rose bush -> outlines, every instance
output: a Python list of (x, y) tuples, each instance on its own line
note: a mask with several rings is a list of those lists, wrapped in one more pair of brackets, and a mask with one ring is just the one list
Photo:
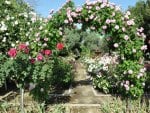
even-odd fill
[(1, 0), (0, 3), (0, 9), (1, 7), (0, 13), (1, 17), (0, 15), (0, 42), (1, 48), (0, 46), (0, 51), (4, 53), (11, 47), (15, 47), (15, 45), (21, 41), (25, 42), (29, 40), (30, 35), (32, 31), (32, 29), (31, 27), (33, 23), (32, 16), (36, 13), (34, 13), (32, 8), (21, 0), (18, 1), (14, 0)]
[(84, 59), (84, 63), (85, 63), (87, 67), (87, 71), (92, 78), (93, 83), (93, 87), (99, 89), (105, 93), (112, 93), (113, 89), (114, 91), (116, 87), (116, 79), (114, 74), (115, 70), (115, 68), (119, 62), (118, 61), (118, 56), (114, 54), (115, 55), (110, 56), (108, 53), (100, 57), (93, 59), (86, 58)]
[[(105, 37), (108, 43), (110, 54), (114, 51), (119, 55), (119, 64), (116, 68), (116, 71), (117, 72), (113, 74), (117, 77), (118, 83), (121, 80), (125, 79), (125, 78), (121, 72), (122, 71), (126, 71), (127, 66), (123, 63), (128, 62), (130, 66), (131, 65), (136, 64), (140, 63), (142, 69), (142, 66), (144, 69), (143, 60), (143, 52), (148, 48), (144, 45), (144, 40), (146, 37), (144, 33), (143, 32), (143, 28), (139, 28), (135, 25), (134, 20), (131, 16), (130, 12), (128, 10), (127, 12), (123, 14), (118, 6), (114, 5), (107, 1), (98, 0), (96, 1), (91, 1), (93, 2), (88, 1), (82, 6), (84, 7), (79, 7), (74, 9), (70, 8), (67, 9), (67, 18), (64, 23), (68, 22), (70, 24), (78, 23), (82, 23), (82, 25), (81, 29), (84, 30), (90, 29), (92, 31), (96, 31), (103, 35), (107, 34), (105, 35), (108, 37)], [(121, 88), (122, 90), (118, 90), (118, 91), (121, 95), (123, 91), (127, 93), (126, 94), (121, 96), (137, 98), (141, 96), (143, 93), (143, 87), (140, 85), (145, 83), (145, 79), (141, 78), (143, 77), (138, 78), (134, 76), (133, 77), (132, 79), (127, 77), (126, 78), (129, 82), (131, 82), (135, 85), (134, 88), (136, 87), (137, 92), (135, 92), (135, 89), (128, 92), (125, 88)], [(139, 71), (140, 68), (138, 68), (134, 65), (133, 68), (134, 68), (133, 72), (135, 73)], [(126, 67), (126, 68), (119, 68), (120, 65)], [(122, 86), (117, 85), (118, 89)], [(117, 69), (120, 69), (121, 71), (119, 71)]]

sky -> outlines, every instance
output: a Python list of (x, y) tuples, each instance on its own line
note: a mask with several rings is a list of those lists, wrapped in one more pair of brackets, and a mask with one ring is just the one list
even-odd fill
[[(52, 9), (57, 10), (67, 1), (65, 0), (24, 0), (27, 2), (34, 7), (34, 8), (36, 12), (44, 17), (47, 17), (49, 13), (49, 11)], [(125, 10), (129, 7), (127, 6), (134, 6), (137, 1), (138, 0), (109, 0), (109, 2), (115, 3), (117, 5), (121, 6), (122, 9)], [(76, 6), (80, 6), (84, 3), (85, 3), (86, 0), (72, 0), (75, 2)]]

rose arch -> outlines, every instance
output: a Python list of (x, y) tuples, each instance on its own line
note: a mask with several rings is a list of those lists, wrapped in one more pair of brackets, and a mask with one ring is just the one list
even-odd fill
[[(74, 28), (74, 24), (78, 23), (82, 24), (82, 28), (80, 29), (85, 32), (88, 28), (89, 30), (98, 32), (100, 34), (105, 35), (105, 37), (107, 41), (110, 52), (110, 54), (115, 51), (119, 56), (119, 64), (117, 65), (116, 72), (114, 75), (116, 78), (116, 83), (117, 91), (121, 94), (126, 97), (131, 97), (135, 98), (141, 96), (143, 93), (145, 79), (145, 75), (144, 73), (145, 69), (143, 65), (143, 52), (146, 48), (146, 47), (143, 42), (145, 38), (145, 36), (143, 32), (143, 28), (139, 28), (135, 25), (134, 20), (131, 16), (130, 12), (128, 11), (125, 13), (121, 12), (120, 7), (116, 6), (115, 4), (111, 3), (106, 0), (99, 0), (90, 2), (88, 1), (81, 7), (75, 7), (73, 2), (69, 0), (64, 6), (60, 8), (60, 10), (53, 14), (49, 16), (49, 19), (47, 23), (46, 28), (52, 34), (46, 34), (44, 35), (51, 37), (55, 37), (58, 41), (59, 39), (60, 41), (63, 36), (64, 32), (64, 28)], [(56, 43), (55, 41), (50, 45), (52, 45)]]

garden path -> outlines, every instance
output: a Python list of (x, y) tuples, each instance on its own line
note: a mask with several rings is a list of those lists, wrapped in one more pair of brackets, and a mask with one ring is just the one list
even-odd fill
[(91, 83), (90, 76), (87, 75), (85, 68), (83, 64), (79, 62), (77, 62), (76, 65), (76, 71), (74, 79), (74, 83), (72, 85), (72, 90), (70, 96), (70, 100), (67, 104), (66, 102), (67, 110), (66, 112), (71, 113), (101, 113), (100, 110), (100, 105), (104, 102), (111, 101), (112, 98), (109, 96), (99, 96), (95, 95), (95, 94), (92, 87)]

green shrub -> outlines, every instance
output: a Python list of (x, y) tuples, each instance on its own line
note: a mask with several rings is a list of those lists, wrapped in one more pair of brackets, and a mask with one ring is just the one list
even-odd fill
[(25, 42), (29, 40), (30, 35), (32, 31), (32, 29), (31, 27), (33, 23), (32, 20), (32, 16), (34, 16), (30, 13), (34, 13), (33, 12), (32, 8), (27, 5), (26, 3), (21, 0), (1, 0), (0, 3), (0, 22), (1, 29), (0, 30), (0, 48), (0, 52), (3, 52), (5, 55), (5, 53), (10, 47), (14, 47), (15, 45), (21, 41)]
[(33, 71), (31, 75), (31, 82), (33, 86), (30, 87), (32, 87), (31, 90), (30, 94), (31, 94), (34, 99), (40, 102), (42, 102), (48, 100), (49, 96), (49, 94), (52, 90), (52, 80), (53, 82), (52, 76), (52, 72), (54, 61), (50, 59), (46, 60), (42, 62), (35, 62), (35, 64), (33, 64), (33, 68), (32, 72)]
[[(1, 66), (0, 71), (0, 87), (3, 86), (4, 83), (7, 77), (6, 75), (9, 75), (7, 73), (3, 73), (5, 72), (7, 68), (6, 69), (6, 65), (3, 65), (6, 63), (4, 63), (6, 59), (6, 56), (0, 53), (0, 68)], [(8, 66), (9, 66), (9, 65), (8, 64)]]
[(56, 59), (52, 70), (53, 74), (52, 79), (52, 85), (59, 88), (68, 87), (69, 87), (69, 86), (71, 83), (73, 79), (72, 66), (68, 63), (64, 61), (61, 59), (57, 60), (56, 62)]
[[(133, 98), (137, 98), (142, 96), (144, 92), (145, 80), (146, 79), (145, 68), (140, 64), (136, 62), (134, 62), (130, 60), (126, 61), (122, 62), (124, 63), (119, 64), (116, 70), (116, 74), (118, 77), (118, 89), (120, 89), (120, 91), (119, 92), (123, 95), (121, 96)], [(121, 73), (123, 74), (120, 74)]]

